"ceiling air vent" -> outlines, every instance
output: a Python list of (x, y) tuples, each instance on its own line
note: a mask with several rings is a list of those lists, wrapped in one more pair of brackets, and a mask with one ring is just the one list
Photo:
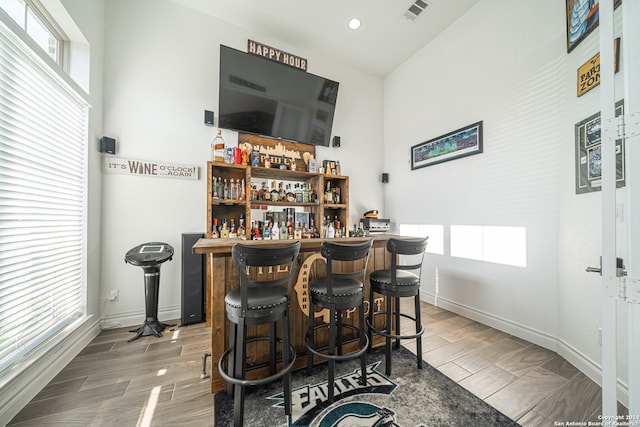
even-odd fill
[(416, 0), (408, 9), (404, 14), (404, 16), (407, 20), (414, 21), (417, 19), (420, 14), (424, 12), (429, 5), (429, 4), (421, 0)]

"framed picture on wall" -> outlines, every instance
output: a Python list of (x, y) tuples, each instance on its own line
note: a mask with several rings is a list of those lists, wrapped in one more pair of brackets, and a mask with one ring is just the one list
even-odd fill
[[(566, 0), (566, 28), (567, 52), (569, 53), (599, 25), (599, 4), (598, 0)], [(621, 4), (621, 0), (614, 0), (614, 8), (616, 8)]]
[[(601, 134), (602, 136), (601, 123), (601, 116), (599, 112), (586, 118), (575, 125), (576, 173), (576, 194), (580, 194), (597, 191), (601, 190), (602, 181)], [(616, 161), (616, 187), (618, 188), (626, 186), (625, 171), (625, 161), (624, 156), (625, 144), (623, 139), (615, 141)], [(615, 111), (617, 117), (623, 113), (623, 100), (616, 102)]]
[(482, 121), (475, 123), (438, 137), (418, 144), (411, 147), (411, 170), (475, 154), (482, 153), (483, 149), (482, 138)]

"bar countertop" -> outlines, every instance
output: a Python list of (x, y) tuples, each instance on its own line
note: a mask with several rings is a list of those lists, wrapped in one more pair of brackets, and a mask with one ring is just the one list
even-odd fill
[[(290, 239), (272, 240), (244, 240), (237, 238), (230, 238), (224, 239), (218, 238), (214, 239), (204, 238), (200, 238), (193, 247), (193, 253), (198, 254), (229, 254), (234, 243), (241, 243), (249, 245), (259, 245), (263, 246), (276, 245), (291, 243)], [(347, 243), (360, 241), (370, 238), (374, 240), (374, 246), (380, 246), (383, 242), (385, 246), (388, 240), (393, 237), (401, 238), (401, 236), (386, 234), (377, 234), (361, 237), (352, 237), (333, 239), (314, 238), (310, 239), (300, 239), (301, 245), (301, 251), (310, 250), (317, 250), (325, 239), (334, 242), (342, 242)]]

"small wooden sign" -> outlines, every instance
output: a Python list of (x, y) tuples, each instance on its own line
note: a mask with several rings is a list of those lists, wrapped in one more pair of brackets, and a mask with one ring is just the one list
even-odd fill
[(269, 59), (276, 62), (282, 63), (301, 70), (306, 71), (307, 69), (307, 60), (305, 59), (255, 41), (249, 39), (248, 42), (247, 52), (251, 54)]
[[(581, 96), (600, 84), (600, 54), (599, 52), (591, 58), (584, 64), (578, 68), (577, 74), (577, 97)], [(614, 67), (616, 74), (619, 70), (619, 52), (620, 38), (616, 38), (614, 41), (614, 60), (615, 62)]]
[(141, 176), (158, 177), (184, 179), (191, 180), (198, 180), (199, 171), (199, 167), (194, 165), (187, 165), (153, 161), (127, 159), (114, 157), (104, 157), (103, 163), (104, 173), (115, 174), (136, 175)]

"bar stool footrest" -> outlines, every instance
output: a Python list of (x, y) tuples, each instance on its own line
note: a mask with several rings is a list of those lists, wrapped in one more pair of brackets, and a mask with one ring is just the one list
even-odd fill
[[(241, 379), (232, 377), (226, 373), (223, 367), (224, 362), (234, 349), (233, 347), (226, 350), (219, 359), (218, 365), (218, 369), (221, 376), (227, 382), (235, 385), (246, 386), (263, 385), (274, 381), (282, 377), (289, 372), (290, 372), (296, 359), (296, 352), (292, 344), (289, 346), (291, 361), (274, 374), (260, 379)], [(264, 340), (269, 341), (270, 337), (255, 337), (245, 341), (247, 343)], [(282, 339), (276, 339), (277, 342), (281, 343)]]
[[(347, 354), (339, 355), (333, 355), (327, 354), (317, 350), (311, 346), (309, 333), (307, 332), (305, 335), (305, 343), (308, 350), (312, 353), (322, 358), (326, 359), (330, 359), (338, 361), (350, 360), (361, 356), (367, 349), (369, 344), (369, 340), (366, 334), (364, 336), (365, 341), (365, 345), (357, 350)], [(358, 332), (362, 334), (365, 333), (355, 326), (347, 324), (343, 324), (342, 327), (350, 329)], [(314, 326), (314, 331), (321, 328), (329, 328), (330, 324), (322, 324)]]
[[(424, 333), (425, 329), (423, 325), (419, 325), (421, 326), (421, 330), (414, 334), (405, 334), (401, 335), (397, 334), (389, 334), (384, 330), (378, 329), (369, 322), (368, 316), (365, 321), (370, 330), (377, 335), (388, 337), (394, 339), (413, 339), (421, 337)], [(400, 316), (411, 320), (415, 323), (418, 323), (416, 318), (404, 313), (399, 313)], [(386, 311), (373, 312), (373, 316), (381, 314), (386, 314)]]

